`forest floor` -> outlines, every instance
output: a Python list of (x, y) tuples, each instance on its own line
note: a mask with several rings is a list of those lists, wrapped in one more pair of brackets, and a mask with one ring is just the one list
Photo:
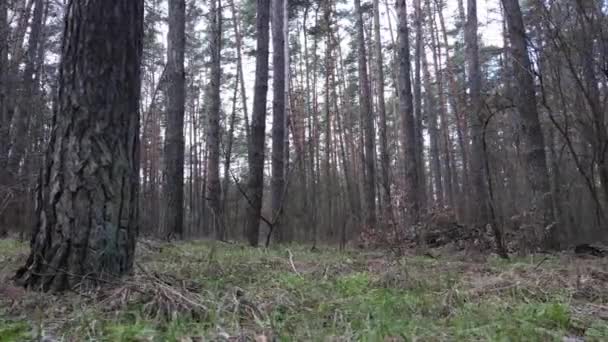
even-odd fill
[(325, 246), (314, 252), (304, 246), (277, 247), (266, 250), (214, 242), (161, 243), (148, 241), (139, 244), (135, 275), (97, 290), (54, 295), (31, 292), (12, 287), (6, 280), (24, 260), (28, 246), (13, 240), (0, 240), (0, 341), (38, 340), (43, 341), (202, 341), (213, 340), (262, 342), (275, 340), (324, 341), (456, 341), (485, 340), (518, 341), (608, 341), (608, 258), (579, 258), (568, 254), (515, 257), (507, 261), (494, 257), (436, 250), (425, 256), (411, 254), (399, 257), (377, 251), (337, 250)]

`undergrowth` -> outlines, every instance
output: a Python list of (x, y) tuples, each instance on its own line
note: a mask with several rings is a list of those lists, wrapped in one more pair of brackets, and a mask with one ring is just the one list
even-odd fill
[[(427, 341), (562, 341), (566, 338), (590, 341), (608, 341), (608, 269), (606, 261), (601, 259), (581, 260), (568, 255), (519, 257), (506, 261), (491, 257), (476, 262), (466, 255), (436, 252), (436, 257), (410, 255), (396, 258), (385, 253), (349, 250), (341, 252), (328, 247), (312, 252), (305, 246), (293, 246), (264, 249), (253, 249), (241, 245), (209, 242), (161, 243), (147, 241), (139, 244), (135, 275), (123, 280), (124, 284), (82, 293), (55, 295), (26, 292), (14, 298), (0, 296), (0, 342), (42, 339), (73, 341), (89, 340), (112, 341), (283, 340), (398, 341), (422, 340)], [(0, 241), (0, 260), (12, 263), (0, 269), (5, 280), (23, 260), (26, 247), (13, 240)], [(5, 284), (3, 292), (11, 289)]]

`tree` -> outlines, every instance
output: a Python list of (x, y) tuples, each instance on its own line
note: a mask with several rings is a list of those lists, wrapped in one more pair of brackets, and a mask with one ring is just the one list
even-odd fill
[(482, 140), (484, 123), (483, 106), (481, 94), (481, 74), (479, 58), (479, 52), (477, 32), (478, 32), (477, 7), (477, 0), (467, 0), (467, 19), (465, 33), (466, 55), (466, 60), (468, 68), (467, 76), (467, 80), (469, 91), (469, 118), (471, 130), (472, 148), (471, 162), (472, 184), (473, 201), (477, 206), (474, 211), (474, 222), (478, 224), (483, 224), (487, 223), (488, 217), (488, 198), (485, 185), (486, 179), (484, 169), (485, 159)]
[(8, 4), (5, 0), (0, 3), (0, 175), (3, 183), (6, 176), (3, 176), (6, 167), (9, 144), (8, 143), (9, 122), (7, 109), (8, 67), (9, 28), (8, 23)]
[(256, 25), (257, 39), (256, 62), (253, 109), (251, 126), (250, 130), (249, 165), (249, 173), (247, 185), (248, 191), (248, 199), (246, 229), (247, 238), (251, 246), (257, 246), (259, 238), (259, 225), (260, 221), (264, 186), (264, 165), (265, 143), (266, 105), (268, 88), (269, 32), (270, 0), (257, 0), (257, 10)]
[(207, 89), (209, 104), (209, 121), (207, 141), (209, 147), (208, 172), (208, 194), (209, 206), (211, 210), (211, 223), (216, 239), (223, 240), (224, 236), (223, 215), (220, 200), (222, 191), (221, 187), (219, 171), (220, 155), (220, 131), (221, 101), (220, 97), (221, 75), (221, 59), (222, 15), (221, 0), (210, 0), (210, 17), (211, 37), (210, 41), (211, 65), (211, 71), (210, 80)]
[(376, 188), (375, 151), (375, 137), (370, 85), (368, 75), (368, 66), (364, 30), (363, 15), (363, 11), (361, 7), (360, 0), (355, 0), (358, 57), (359, 83), (359, 103), (363, 135), (364, 149), (363, 157), (364, 173), (364, 194), (366, 207), (365, 212), (365, 224), (369, 227), (375, 227), (376, 223)]
[(184, 123), (185, 101), (185, 77), (184, 62), (185, 40), (185, 0), (169, 0), (169, 25), (167, 59), (167, 123), (164, 153), (165, 186), (164, 190), (165, 198), (164, 231), (169, 237), (183, 238), (184, 229), (183, 220), (184, 211), (183, 207), (184, 197)]
[(402, 127), (401, 137), (404, 148), (406, 166), (405, 177), (405, 204), (407, 207), (407, 213), (411, 222), (417, 222), (419, 218), (419, 211), (420, 207), (419, 198), (418, 173), (416, 162), (416, 148), (415, 123), (413, 113), (413, 103), (411, 82), (410, 75), (410, 57), (409, 34), (407, 19), (407, 6), (405, 0), (398, 0), (397, 4), (398, 10), (398, 43), (399, 65), (398, 81), (399, 85), (399, 109), (401, 117)]
[[(125, 2), (117, 0), (92, 0), (87, 2), (72, 1), (68, 4), (58, 86), (58, 105), (53, 117), (52, 135), (37, 195), (37, 221), (33, 231), (30, 254), (25, 265), (16, 273), (17, 280), (28, 288), (59, 291), (73, 287), (84, 280), (102, 279), (125, 274), (132, 268), (138, 226), (139, 155), (139, 120), (140, 66), (143, 32), (143, 0)], [(113, 44), (98, 44), (110, 38)]]
[(517, 85), (515, 92), (515, 103), (519, 113), (520, 129), (525, 145), (525, 159), (527, 171), (527, 179), (531, 193), (530, 208), (538, 219), (543, 228), (548, 227), (554, 222), (554, 216), (552, 204), (552, 194), (550, 189), (549, 176), (545, 153), (545, 144), (537, 107), (532, 65), (528, 53), (528, 43), (520, 6), (518, 0), (502, 0), (508, 28), (511, 53), (513, 60), (512, 67)]
[(283, 8), (285, 0), (275, 0), (272, 7), (273, 11), (272, 31), (273, 43), (273, 112), (272, 135), (272, 176), (271, 182), (273, 229), (276, 231), (277, 241), (282, 242), (284, 236), (280, 222), (283, 208), (285, 185), (285, 105), (285, 69), (286, 65), (285, 60), (285, 46), (284, 27), (287, 18), (284, 18)]
[(387, 138), (387, 129), (386, 110), (384, 92), (384, 72), (382, 46), (380, 31), (380, 13), (379, 0), (374, 0), (373, 4), (374, 8), (374, 33), (375, 55), (376, 73), (378, 101), (380, 144), (380, 154), (381, 178), (383, 193), (383, 207), (384, 214), (388, 215), (387, 219), (393, 222), (393, 215), (391, 193), (391, 186), (389, 176), (390, 163), (389, 158)]

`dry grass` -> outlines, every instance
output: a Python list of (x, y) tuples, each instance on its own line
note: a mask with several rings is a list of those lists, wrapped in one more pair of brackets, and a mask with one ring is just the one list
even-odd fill
[[(36, 339), (75, 341), (88, 340), (131, 341), (258, 340), (327, 340), (338, 341), (361, 340), (423, 340), (427, 341), (454, 340), (560, 340), (567, 338), (594, 341), (608, 340), (608, 259), (597, 258), (583, 259), (567, 254), (554, 256), (536, 255), (505, 261), (492, 256), (467, 255), (437, 250), (430, 252), (433, 257), (410, 255), (396, 258), (380, 252), (347, 251), (341, 252), (328, 248), (313, 253), (303, 246), (265, 250), (208, 242), (170, 244), (148, 241), (139, 244), (136, 269), (133, 276), (124, 279), (118, 284), (93, 290), (56, 295), (27, 292), (13, 287), (4, 280), (0, 288), (0, 341)], [(14, 240), (0, 240), (0, 278), (5, 280), (23, 260), (27, 248)]]

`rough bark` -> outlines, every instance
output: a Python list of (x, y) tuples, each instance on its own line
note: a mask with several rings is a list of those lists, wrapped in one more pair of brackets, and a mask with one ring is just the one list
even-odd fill
[(416, 154), (416, 150), (415, 123), (413, 109), (413, 100), (410, 73), (409, 31), (407, 20), (407, 8), (405, 0), (397, 0), (398, 26), (398, 37), (399, 71), (398, 77), (399, 87), (399, 108), (401, 117), (402, 129), (401, 136), (404, 149), (406, 165), (405, 176), (405, 204), (407, 207), (407, 214), (412, 222), (418, 221), (420, 208), (419, 197), (419, 191)]
[(255, 82), (253, 109), (250, 136), (250, 149), (248, 186), (248, 198), (246, 230), (249, 243), (252, 246), (257, 246), (259, 238), (259, 227), (263, 196), (264, 158), (265, 150), (266, 105), (268, 89), (269, 33), (270, 0), (257, 0), (256, 34), (257, 38)]
[[(37, 195), (37, 218), (31, 242), (31, 252), (25, 266), (18, 271), (16, 277), (19, 282), (30, 288), (57, 291), (66, 290), (84, 281), (102, 279), (127, 273), (132, 268), (138, 225), (139, 155), (139, 118), (140, 66), (143, 32), (143, 1), (93, 0), (85, 2), (72, 1), (68, 4), (59, 78), (58, 106), (53, 116), (52, 135)], [(99, 44), (111, 38), (112, 44)]]
[(358, 58), (359, 82), (359, 101), (361, 120), (363, 126), (364, 154), (363, 162), (365, 170), (364, 179), (364, 192), (366, 208), (365, 211), (365, 224), (369, 227), (375, 227), (377, 219), (376, 214), (375, 160), (374, 154), (375, 146), (374, 124), (373, 116), (370, 85), (368, 75), (367, 57), (363, 21), (363, 13), (361, 7), (360, 0), (355, 0), (355, 9), (356, 15)]
[(220, 157), (220, 131), (221, 101), (220, 97), (221, 75), (221, 55), (222, 23), (221, 0), (210, 0), (210, 44), (211, 64), (210, 79), (207, 89), (207, 93), (209, 101), (207, 142), (209, 147), (208, 166), (208, 192), (207, 197), (211, 216), (210, 221), (211, 227), (216, 239), (220, 240), (224, 240), (224, 229), (220, 201), (222, 191), (221, 187), (219, 171)]
[(278, 242), (283, 242), (284, 235), (282, 230), (281, 219), (283, 208), (285, 185), (285, 176), (284, 172), (285, 164), (285, 61), (285, 52), (284, 45), (286, 44), (283, 29), (284, 29), (283, 4), (284, 0), (274, 0), (273, 8), (272, 27), (273, 51), (273, 110), (272, 133), (272, 159), (271, 192), (272, 211), (275, 234)]
[(471, 130), (472, 151), (471, 156), (471, 164), (470, 171), (472, 180), (471, 185), (471, 190), (473, 202), (476, 206), (472, 212), (473, 216), (473, 222), (483, 225), (488, 222), (488, 199), (484, 171), (484, 155), (482, 139), (484, 118), (483, 111), (483, 106), (481, 94), (481, 72), (480, 68), (478, 40), (477, 0), (467, 0), (467, 20), (465, 30), (465, 35), (467, 70), (467, 82), (469, 90), (469, 119)]
[(164, 232), (173, 238), (183, 238), (184, 228), (183, 221), (184, 211), (183, 207), (184, 197), (184, 128), (185, 90), (184, 50), (185, 46), (185, 0), (169, 0), (169, 25), (167, 59), (167, 120), (166, 137), (164, 149), (164, 193), (165, 197)]
[(546, 227), (554, 222), (554, 214), (552, 208), (552, 196), (550, 188), (549, 177), (545, 153), (545, 145), (537, 108), (532, 67), (528, 53), (527, 39), (520, 6), (518, 0), (502, 0), (505, 11), (513, 63), (512, 68), (517, 86), (515, 90), (515, 101), (520, 118), (520, 131), (525, 144), (524, 151), (527, 173), (528, 184), (531, 191), (530, 211), (540, 219), (540, 224)]

